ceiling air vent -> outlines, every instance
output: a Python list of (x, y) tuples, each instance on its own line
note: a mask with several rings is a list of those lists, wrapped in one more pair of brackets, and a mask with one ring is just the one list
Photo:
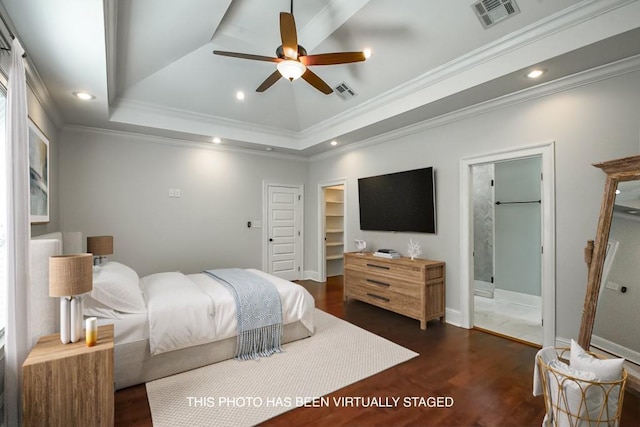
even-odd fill
[(342, 82), (334, 88), (336, 93), (339, 97), (345, 101), (357, 96), (357, 94), (349, 87), (348, 87), (346, 83)]
[(473, 3), (472, 7), (484, 28), (488, 28), (503, 20), (512, 16), (520, 12), (519, 8), (515, 2), (515, 0), (483, 0)]

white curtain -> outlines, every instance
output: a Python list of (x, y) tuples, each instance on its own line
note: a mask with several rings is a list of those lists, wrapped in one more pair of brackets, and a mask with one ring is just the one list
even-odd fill
[(14, 38), (11, 51), (11, 62), (8, 79), (6, 136), (7, 190), (7, 254), (8, 314), (6, 331), (5, 360), (5, 410), (6, 424), (10, 426), (19, 425), (21, 417), (21, 366), (29, 351), (28, 326), (28, 298), (30, 222), (29, 197), (30, 190), (29, 177), (28, 120), (26, 78), (22, 55), (24, 51), (18, 40)]

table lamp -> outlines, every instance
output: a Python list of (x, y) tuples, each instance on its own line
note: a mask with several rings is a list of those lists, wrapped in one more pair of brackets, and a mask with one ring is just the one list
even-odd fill
[(96, 257), (93, 265), (102, 265), (106, 256), (104, 255), (109, 255), (113, 254), (113, 236), (94, 236), (90, 237), (87, 237), (87, 252), (91, 253)]
[(82, 299), (79, 295), (92, 290), (93, 255), (89, 253), (83, 254), (52, 256), (49, 260), (49, 297), (60, 297), (60, 337), (63, 344), (80, 341), (82, 334)]

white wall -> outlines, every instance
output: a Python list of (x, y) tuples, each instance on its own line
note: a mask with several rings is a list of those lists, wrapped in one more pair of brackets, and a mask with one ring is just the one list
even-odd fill
[[(266, 154), (251, 154), (194, 144), (162, 143), (158, 138), (121, 133), (75, 128), (67, 128), (61, 132), (60, 157), (60, 172), (62, 229), (81, 231), (84, 236), (114, 234), (114, 254), (110, 259), (126, 263), (142, 275), (163, 271), (180, 270), (188, 274), (216, 267), (262, 268), (262, 229), (246, 228), (247, 221), (261, 220), (263, 181), (286, 184), (306, 184), (308, 162), (281, 158)], [(181, 190), (181, 198), (168, 198), (169, 188)]]
[[(348, 184), (347, 204), (348, 220), (347, 250), (354, 250), (353, 238), (364, 238), (369, 248), (392, 247), (405, 253), (409, 238), (419, 241), (423, 249), (423, 257), (445, 261), (447, 265), (447, 308), (454, 311), (460, 309), (459, 257), (460, 214), (459, 207), (459, 159), (552, 141), (556, 141), (556, 234), (557, 268), (556, 274), (557, 332), (558, 337), (577, 337), (587, 281), (583, 252), (586, 240), (594, 238), (604, 182), (604, 173), (590, 165), (596, 162), (637, 154), (639, 145), (638, 134), (640, 103), (640, 72), (635, 72), (518, 104), (378, 143), (362, 144), (359, 149), (347, 150), (332, 156), (320, 156), (311, 163), (306, 201), (306, 232), (305, 263), (307, 271), (317, 269), (318, 249), (317, 232), (317, 183), (346, 177)], [(357, 187), (357, 178), (416, 168), (432, 165), (437, 172), (437, 235), (408, 233), (364, 232), (359, 230)]]

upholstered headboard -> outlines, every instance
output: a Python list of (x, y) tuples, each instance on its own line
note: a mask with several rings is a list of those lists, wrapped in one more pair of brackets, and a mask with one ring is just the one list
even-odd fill
[(59, 330), (59, 298), (49, 297), (49, 257), (62, 254), (82, 253), (82, 236), (80, 232), (55, 232), (32, 238), (30, 246), (30, 287), (28, 291), (29, 299), (29, 334), (33, 345), (40, 336), (54, 333)]

